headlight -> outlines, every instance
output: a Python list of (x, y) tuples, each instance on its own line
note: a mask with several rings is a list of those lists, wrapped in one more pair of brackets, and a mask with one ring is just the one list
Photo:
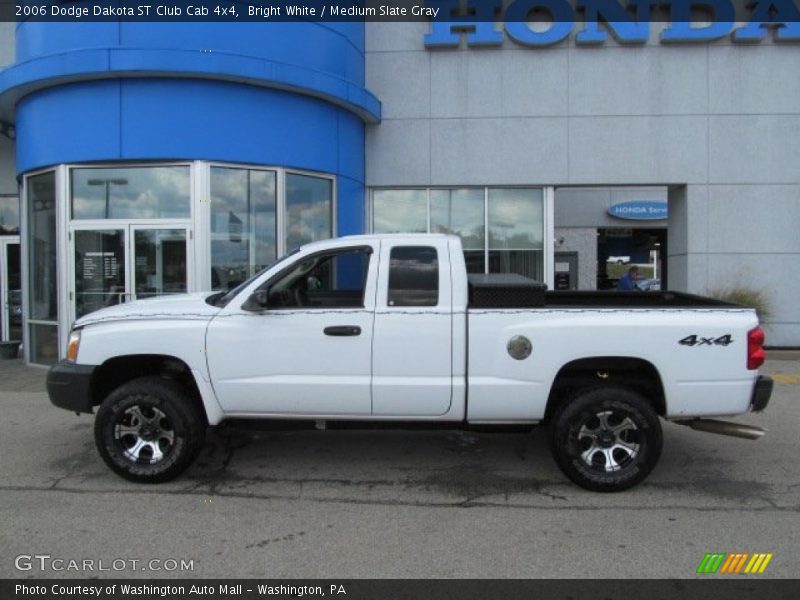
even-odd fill
[(73, 330), (70, 332), (67, 350), (66, 359), (71, 362), (76, 362), (78, 354), (79, 347), (81, 336), (81, 330)]

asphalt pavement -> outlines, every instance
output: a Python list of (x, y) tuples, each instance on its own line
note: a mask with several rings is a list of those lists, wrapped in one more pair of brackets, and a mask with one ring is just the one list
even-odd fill
[(762, 372), (775, 376), (776, 388), (767, 411), (736, 419), (769, 429), (765, 438), (755, 442), (694, 431), (676, 424), (664, 424), (664, 453), (650, 479), (631, 491), (609, 495), (587, 492), (566, 481), (548, 453), (543, 429), (530, 434), (445, 431), (259, 431), (229, 427), (211, 431), (206, 448), (195, 465), (177, 481), (148, 487), (121, 480), (105, 467), (94, 448), (91, 416), (77, 416), (51, 406), (44, 391), (44, 371), (13, 361), (0, 361), (0, 577), (186, 577), (333, 578), (645, 578), (726, 577), (694, 574), (706, 552), (762, 552), (774, 555), (763, 577), (800, 578), (800, 459), (800, 357), (790, 353), (769, 360)]

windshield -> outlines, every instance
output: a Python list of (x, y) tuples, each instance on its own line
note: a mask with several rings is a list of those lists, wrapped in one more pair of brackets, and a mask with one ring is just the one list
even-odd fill
[(262, 269), (246, 280), (222, 295), (216, 294), (207, 299), (215, 306), (220, 307), (224, 307), (236, 296), (264, 273), (276, 265), (286, 260), (299, 252), (301, 248), (298, 247), (281, 257), (271, 264)]

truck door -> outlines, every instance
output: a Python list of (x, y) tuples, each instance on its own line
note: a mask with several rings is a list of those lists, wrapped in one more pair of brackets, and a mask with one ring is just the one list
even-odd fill
[(395, 242), (388, 240), (382, 241), (373, 345), (372, 411), (374, 415), (407, 417), (444, 415), (450, 409), (453, 391), (452, 338), (453, 319), (449, 251), (447, 240), (424, 239), (417, 243), (411, 241)]
[(371, 246), (335, 248), (301, 257), (261, 286), (267, 296), (267, 307), (261, 311), (248, 311), (236, 306), (214, 318), (208, 328), (206, 344), (208, 366), (213, 386), (224, 411), (242, 414), (282, 414), (320, 416), (353, 415), (369, 416), (371, 409), (371, 351), (377, 266), (377, 258)]

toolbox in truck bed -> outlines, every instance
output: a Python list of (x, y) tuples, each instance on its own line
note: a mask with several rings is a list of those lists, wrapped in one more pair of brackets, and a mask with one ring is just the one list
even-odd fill
[(547, 287), (544, 283), (516, 274), (472, 274), (468, 274), (469, 296), (469, 308), (534, 308), (544, 306)]

